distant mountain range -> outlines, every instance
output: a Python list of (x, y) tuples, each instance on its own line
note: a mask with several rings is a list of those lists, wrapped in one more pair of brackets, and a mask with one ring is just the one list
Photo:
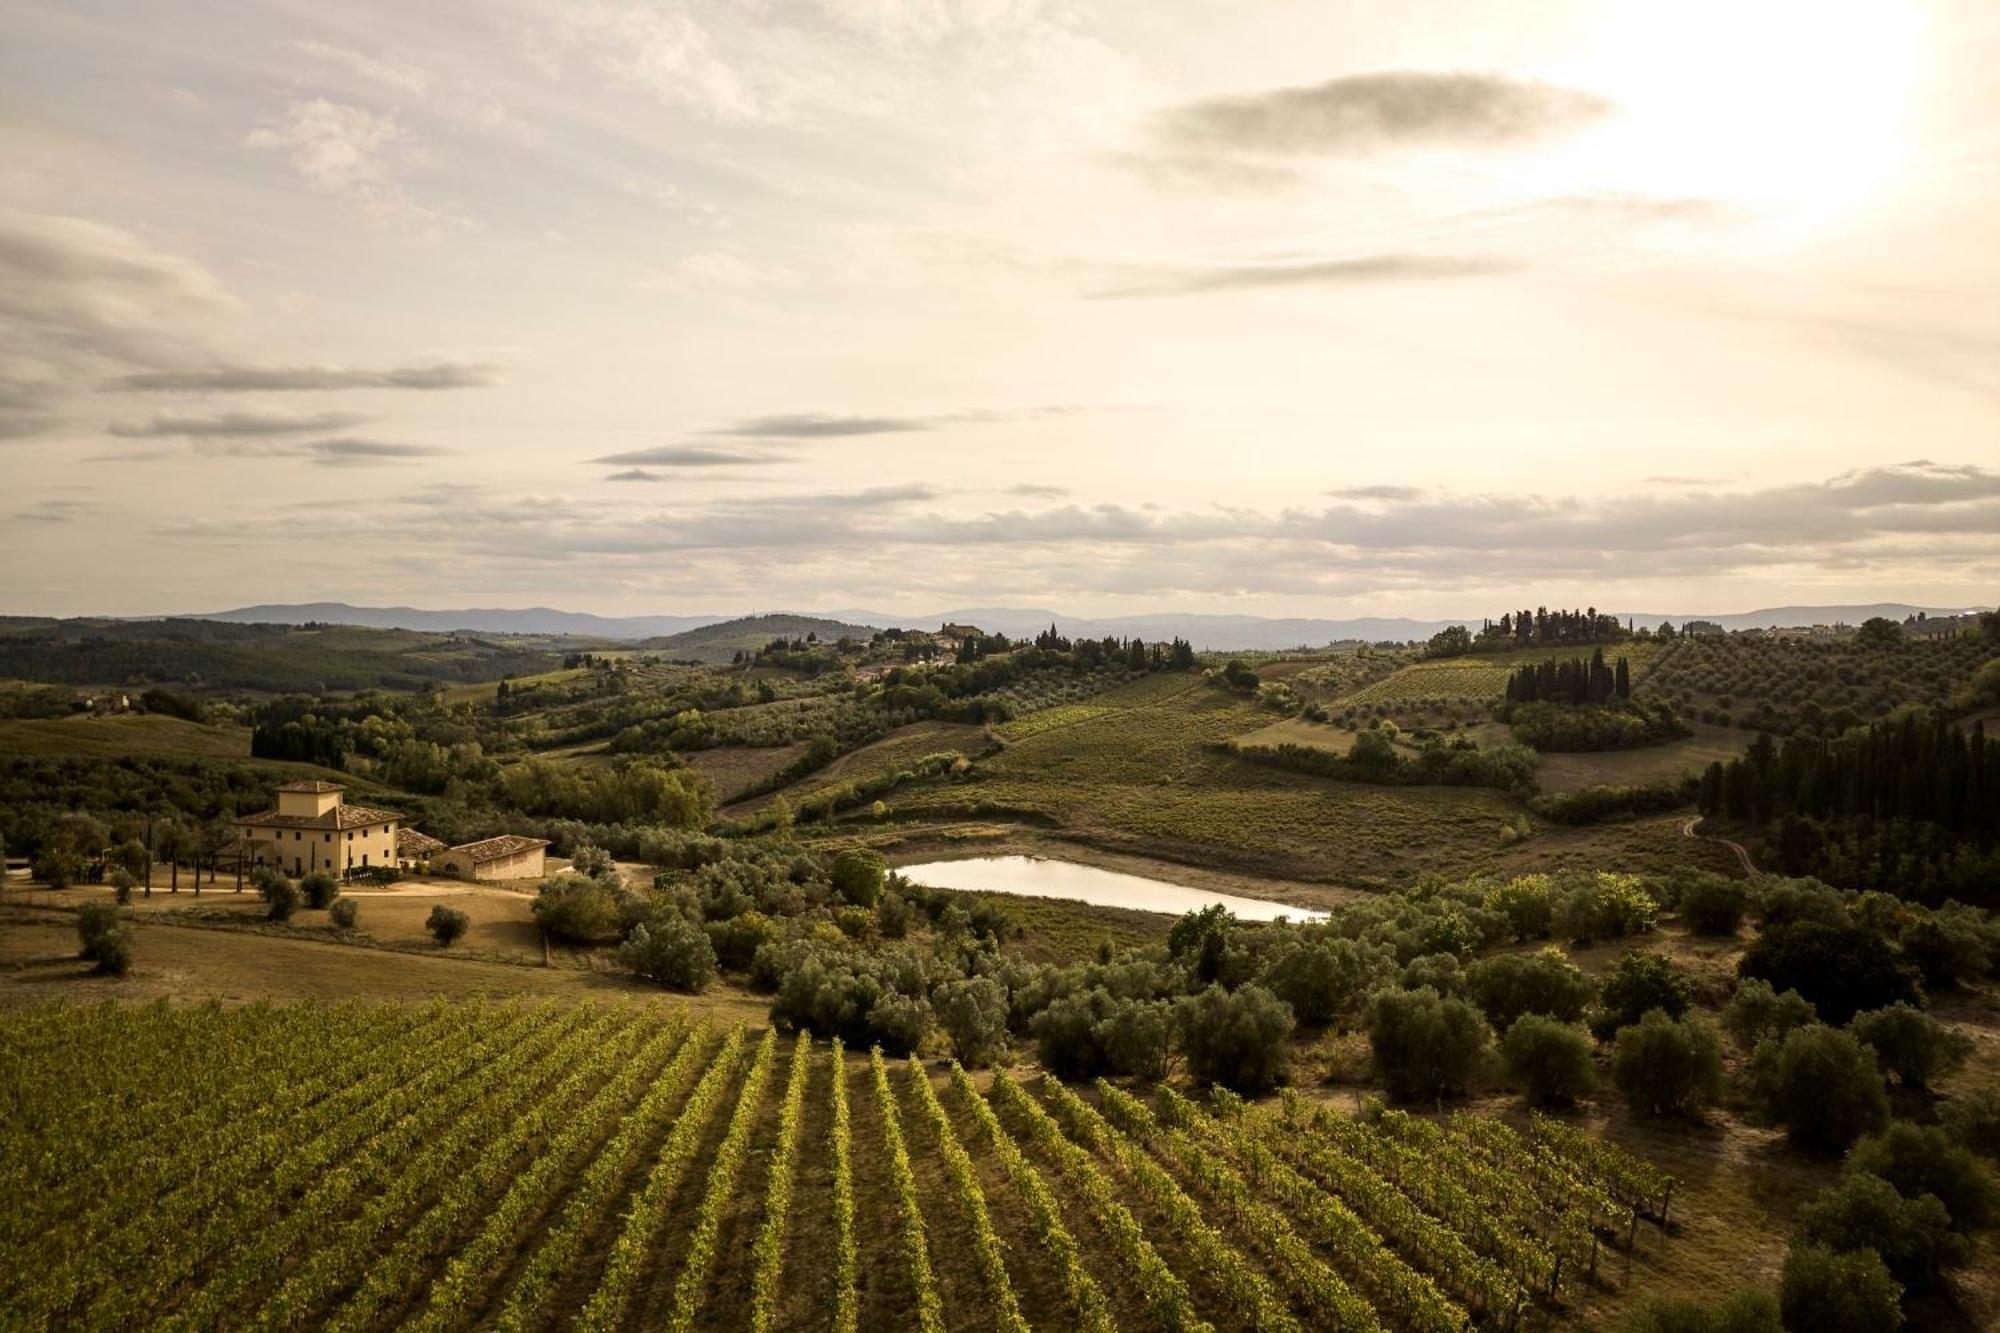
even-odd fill
[[(652, 640), (660, 650), (733, 648), (761, 634), (793, 633), (783, 625), (836, 622), (843, 633), (883, 626), (930, 630), (950, 621), (1016, 637), (1031, 636), (1053, 623), (1068, 637), (1164, 639), (1186, 638), (1199, 650), (1271, 650), (1348, 641), (1421, 640), (1454, 623), (1477, 627), (1482, 619), (1426, 619), (1375, 616), (1344, 619), (1287, 618), (1166, 612), (1112, 617), (1073, 617), (1048, 609), (992, 607), (958, 608), (916, 618), (866, 610), (743, 616), (675, 615), (608, 617), (549, 608), (424, 610), (410, 607), (359, 607), (337, 602), (251, 606), (193, 617), (231, 622), (293, 624), (312, 622), (419, 630), (560, 635), (626, 641)], [(1618, 617), (1646, 625), (1702, 619), (1732, 630), (1839, 623), (1856, 624), (1875, 615), (1900, 620), (1922, 611), (1932, 616), (1959, 614), (1968, 608), (1920, 607), (1895, 602), (1863, 605), (1785, 606), (1738, 613), (1615, 612)]]

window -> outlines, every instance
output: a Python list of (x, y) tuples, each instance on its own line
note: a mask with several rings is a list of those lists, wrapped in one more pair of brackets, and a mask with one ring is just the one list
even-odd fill
[(326, 832), (323, 836), (323, 842), (331, 842), (331, 834)]

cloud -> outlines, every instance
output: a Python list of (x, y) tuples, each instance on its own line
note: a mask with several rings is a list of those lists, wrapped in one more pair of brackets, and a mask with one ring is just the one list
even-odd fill
[(429, 73), (418, 66), (370, 56), (363, 52), (310, 39), (301, 39), (286, 43), (294, 50), (398, 92), (419, 97), (431, 86)]
[(661, 475), (638, 468), (633, 468), (607, 475), (605, 480), (615, 482), (657, 482), (667, 479)]
[[(497, 494), (473, 482), (400, 490), (348, 520), (354, 550), (393, 552), (398, 570), (415, 554), (448, 567), (478, 566), (562, 587), (652, 585), (665, 559), (679, 579), (751, 599), (773, 596), (773, 570), (785, 570), (787, 595), (872, 595), (874, 589), (947, 592), (956, 598), (1005, 586), (1024, 596), (1384, 596), (1444, 590), (1480, 597), (1666, 580), (1748, 578), (1798, 583), (1802, 571), (1891, 579), (1926, 570), (1942, 582), (1965, 584), (2000, 576), (2000, 471), (1975, 465), (1916, 460), (1812, 481), (1706, 492), (1637, 487), (1630, 494), (1582, 497), (1434, 492), (1328, 500), (1282, 509), (1070, 503), (985, 510), (950, 507), (951, 496), (919, 482), (843, 491), (660, 504), (551, 496)], [(287, 512), (216, 522), (168, 520), (161, 537), (231, 543), (283, 539), (298, 521)]]
[(239, 308), (219, 281), (199, 263), (160, 250), (130, 231), (79, 218), (0, 210), (0, 439), (21, 439), (44, 433), (61, 424), (68, 386), (100, 379), (107, 373), (168, 364)]
[(697, 468), (742, 465), (764, 465), (784, 461), (780, 456), (744, 449), (731, 449), (694, 445), (663, 445), (598, 457), (589, 461), (600, 464)]
[(1189, 102), (1162, 112), (1154, 126), (1160, 139), (1186, 150), (1226, 154), (1247, 153), (1286, 156), (1350, 156), (1408, 144), (1446, 144), (1481, 147), (1513, 143), (1579, 127), (1607, 115), (1612, 104), (1596, 94), (1494, 74), (1390, 71), (1336, 78), (1320, 84)]
[(1392, 485), (1367, 485), (1334, 489), (1325, 492), (1329, 497), (1353, 500), (1410, 501), (1418, 498), (1424, 493), (1415, 488)]
[(712, 436), (789, 440), (855, 437), (924, 431), (955, 424), (985, 424), (1070, 415), (1095, 409), (1079, 404), (1045, 404), (1017, 408), (975, 409), (920, 415), (854, 415), (823, 413), (787, 413), (754, 417), (700, 432)]
[(343, 412), (327, 412), (299, 415), (280, 413), (227, 412), (209, 415), (161, 413), (142, 423), (114, 423), (108, 427), (109, 434), (123, 438), (185, 437), (198, 439), (252, 437), (323, 432), (342, 429), (366, 420), (364, 416)]
[(1303, 285), (1356, 285), (1408, 281), (1427, 281), (1502, 275), (1521, 271), (1525, 266), (1518, 261), (1497, 256), (1382, 253), (1352, 257), (1218, 266), (1184, 266), (1160, 269), (1132, 284), (1091, 294), (1094, 300), (1193, 294), (1210, 291)]
[(419, 458), (449, 455), (455, 451), (439, 447), (378, 441), (351, 437), (337, 437), (307, 443), (302, 449), (317, 465), (347, 467), (377, 465)]
[(56, 499), (42, 501), (13, 513), (9, 518), (13, 521), (21, 521), (39, 523), (66, 523), (89, 517), (99, 511), (100, 507), (94, 502)]
[(249, 392), (359, 389), (440, 390), (487, 386), (495, 382), (492, 367), (475, 364), (439, 362), (371, 370), (321, 366), (252, 366), (224, 364), (201, 370), (153, 371), (120, 376), (105, 383), (106, 390), (130, 392)]
[(278, 122), (249, 133), (245, 141), (251, 147), (285, 152), (296, 172), (314, 189), (322, 193), (340, 194), (383, 184), (390, 173), (385, 154), (404, 133), (395, 118), (322, 98), (292, 101)]
[(1071, 493), (1067, 488), (1048, 484), (1026, 483), (1018, 483), (1006, 488), (1006, 494), (1028, 498), (1054, 499), (1064, 497)]
[(710, 435), (756, 438), (789, 439), (835, 438), (919, 431), (931, 428), (935, 419), (922, 417), (850, 416), (805, 413), (772, 415), (752, 418), (704, 432)]
[(250, 147), (284, 153), (298, 176), (314, 192), (343, 199), (354, 205), (364, 220), (377, 226), (408, 226), (433, 231), (463, 223), (442, 210), (417, 203), (400, 181), (405, 165), (415, 156), (415, 144), (396, 116), (322, 98), (291, 101), (278, 119), (249, 133), (243, 141)]

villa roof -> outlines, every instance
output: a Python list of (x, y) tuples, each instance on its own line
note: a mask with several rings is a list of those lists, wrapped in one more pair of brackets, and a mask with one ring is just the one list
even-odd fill
[(501, 835), (491, 838), (457, 846), (450, 849), (451, 854), (461, 854), (475, 864), (501, 859), (539, 848), (550, 846), (550, 841), (521, 835)]
[(408, 826), (398, 829), (396, 839), (396, 849), (399, 854), (417, 856), (429, 856), (445, 849), (446, 845), (443, 841)]
[(300, 780), (279, 784), (273, 789), (277, 792), (292, 793), (322, 794), (345, 791), (344, 785), (323, 780)]
[(402, 820), (403, 816), (397, 812), (361, 806), (342, 805), (315, 816), (283, 815), (274, 810), (238, 817), (235, 822), (239, 826), (336, 831), (368, 827)]

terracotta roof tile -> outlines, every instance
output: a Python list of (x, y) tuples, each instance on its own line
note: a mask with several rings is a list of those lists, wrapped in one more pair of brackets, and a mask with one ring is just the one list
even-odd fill
[(549, 840), (528, 837), (521, 835), (500, 835), (495, 837), (450, 848), (450, 854), (462, 854), (475, 864), (503, 858), (550, 845)]

